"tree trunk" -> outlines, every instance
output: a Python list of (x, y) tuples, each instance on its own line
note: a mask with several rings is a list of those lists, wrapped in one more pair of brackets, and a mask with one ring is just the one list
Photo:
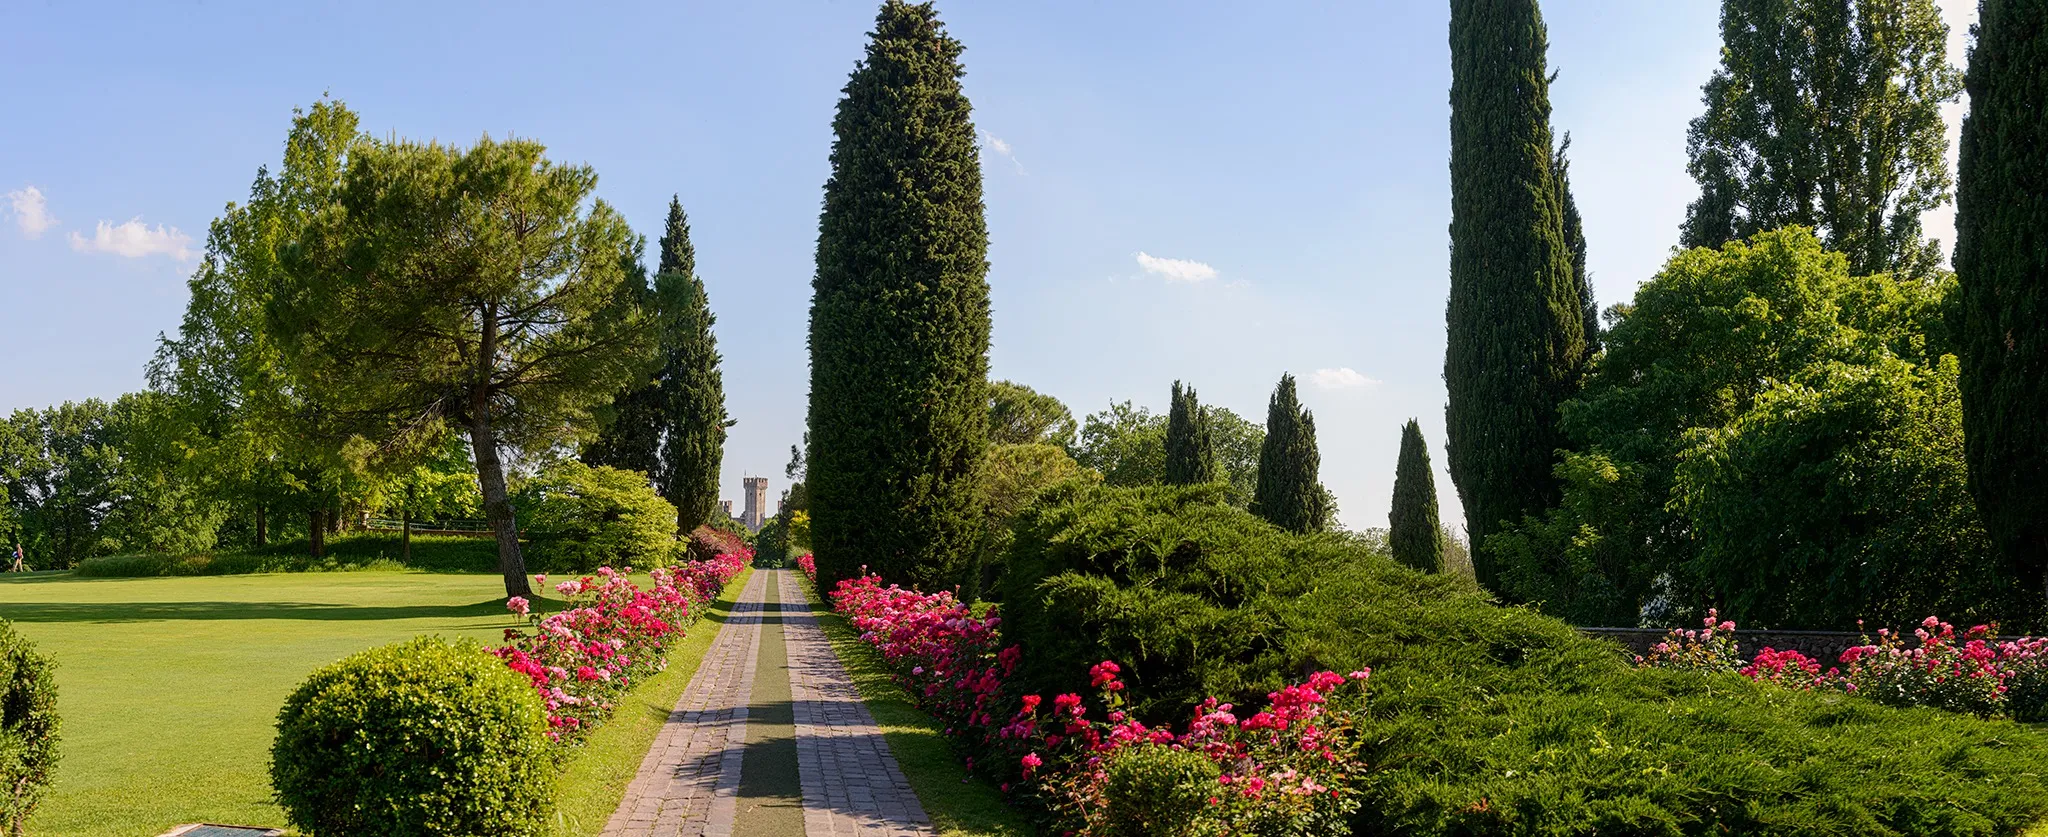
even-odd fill
[(410, 549), (411, 537), (412, 514), (409, 507), (402, 512), (402, 560), (409, 565), (412, 557)]
[(267, 526), (266, 507), (259, 503), (255, 510), (255, 546), (260, 547), (267, 545)]
[(476, 405), (469, 423), (472, 449), (477, 468), (484, 509), (498, 544), (501, 571), (508, 597), (532, 595), (519, 545), (514, 511), (510, 502), (503, 467), (495, 440), (489, 427), (485, 405)]
[(324, 558), (325, 550), (325, 538), (327, 523), (325, 519), (327, 511), (324, 505), (314, 507), (308, 511), (309, 543), (312, 557), (316, 559)]

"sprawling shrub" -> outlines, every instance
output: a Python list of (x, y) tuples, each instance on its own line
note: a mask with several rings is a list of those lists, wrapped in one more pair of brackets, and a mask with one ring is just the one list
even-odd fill
[(1619, 649), (1526, 608), (1503, 607), (1447, 577), (1421, 574), (1334, 538), (1285, 535), (1240, 512), (1208, 505), (1200, 495), (1173, 490), (1095, 488), (1048, 495), (1020, 526), (1005, 581), (1003, 643), (1019, 645), (1018, 686), (1033, 691), (1078, 691), (1087, 685), (1064, 670), (1073, 661), (1116, 659), (1127, 666), (1131, 706), (1178, 721), (1203, 692), (1247, 698), (1303, 671), (1372, 669), (1372, 682), (1356, 715), (1361, 800), (1351, 827), (1360, 834), (1951, 835), (2015, 834), (2048, 818), (2048, 734), (2027, 726), (1922, 708), (1896, 709), (1841, 692), (1789, 690), (1727, 673), (1635, 669)]
[(643, 567), (663, 566), (674, 558), (676, 508), (656, 492), (644, 474), (605, 466), (591, 467), (570, 459), (551, 465), (523, 485), (515, 501), (524, 528), (534, 534), (528, 553), (529, 566), (539, 570), (584, 573), (605, 565)]
[(59, 757), (58, 740), (60, 722), (56, 710), (56, 690), (51, 660), (37, 652), (32, 643), (14, 631), (9, 623), (0, 619), (0, 829), (11, 835), (21, 835), (24, 824), (50, 785), (53, 769)]
[(1215, 762), (1199, 753), (1181, 748), (1149, 743), (1125, 748), (1107, 761), (1102, 792), (1101, 820), (1103, 837), (1149, 837), (1153, 835), (1188, 833), (1214, 793), (1220, 771)]
[(543, 706), (525, 679), (474, 644), (423, 637), (358, 653), (313, 673), (283, 704), (272, 754), (272, 786), (291, 823), (309, 835), (536, 835), (544, 832), (554, 782)]

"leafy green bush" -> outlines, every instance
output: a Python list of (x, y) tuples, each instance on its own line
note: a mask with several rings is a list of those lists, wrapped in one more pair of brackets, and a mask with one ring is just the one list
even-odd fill
[(404, 560), (398, 534), (371, 531), (327, 539), (325, 558), (310, 558), (303, 540), (234, 552), (120, 555), (87, 559), (76, 566), (75, 573), (87, 577), (209, 576), (252, 573), (415, 569), (436, 572), (497, 572), (496, 544), (488, 538), (414, 534), (410, 560)]
[(0, 826), (9, 834), (20, 835), (25, 822), (50, 785), (53, 769), (60, 756), (58, 749), (60, 720), (57, 714), (53, 661), (42, 655), (5, 620), (0, 620)]
[(1633, 669), (1619, 648), (1526, 608), (1502, 607), (1452, 577), (1421, 574), (1339, 537), (1286, 535), (1196, 489), (1056, 489), (1022, 517), (1005, 580), (1003, 633), (1023, 651), (1016, 676), (1027, 691), (1083, 691), (1088, 664), (1109, 658), (1124, 665), (1131, 701), (1145, 717), (1180, 722), (1205, 693), (1253, 706), (1257, 696), (1304, 671), (1373, 669), (1357, 731), (1367, 769), (1354, 831), (1361, 834), (1936, 835), (2016, 834), (2048, 817), (2048, 730), (1925, 709), (1893, 709), (1847, 694), (1787, 690), (1727, 675)]
[(1107, 763), (1103, 794), (1103, 837), (1141, 837), (1186, 833), (1206, 805), (1220, 771), (1216, 764), (1202, 754), (1148, 743), (1121, 750)]
[(272, 748), (272, 782), (291, 823), (309, 835), (537, 835), (545, 832), (553, 778), (545, 711), (529, 683), (472, 642), (452, 644), (432, 636), (363, 651), (313, 673), (286, 701), (278, 717), (278, 736)]
[(649, 568), (667, 565), (674, 558), (677, 509), (655, 491), (642, 473), (604, 466), (592, 467), (567, 459), (550, 466), (524, 484), (514, 499), (524, 530), (534, 533), (528, 555), (530, 567), (539, 570), (584, 573), (605, 565)]

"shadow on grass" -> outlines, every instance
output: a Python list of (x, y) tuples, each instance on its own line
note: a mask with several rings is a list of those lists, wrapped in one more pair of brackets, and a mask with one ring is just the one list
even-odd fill
[(466, 618), (496, 615), (507, 617), (508, 627), (512, 624), (502, 598), (495, 598), (467, 605), (366, 606), (326, 603), (243, 601), (144, 602), (79, 603), (74, 602), (0, 603), (0, 618), (21, 622), (72, 622), (117, 623), (173, 621), (289, 619), (319, 621), (370, 621), (432, 618)]

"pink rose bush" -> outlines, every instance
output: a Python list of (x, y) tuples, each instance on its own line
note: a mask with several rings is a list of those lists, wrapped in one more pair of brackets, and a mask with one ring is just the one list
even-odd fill
[[(999, 616), (992, 610), (980, 613), (948, 593), (925, 593), (882, 584), (876, 575), (841, 580), (829, 598), (890, 667), (897, 682), (971, 755), (967, 766), (1045, 808), (1057, 834), (1106, 835), (1118, 801), (1108, 796), (1110, 765), (1130, 748), (1148, 746), (1201, 755), (1214, 767), (1214, 777), (1199, 795), (1201, 809), (1189, 814), (1204, 833), (1319, 833), (1340, 828), (1358, 803), (1354, 780), (1362, 771), (1353, 727), (1369, 670), (1343, 675), (1325, 671), (1268, 695), (1265, 708), (1247, 713), (1214, 697), (1193, 708), (1186, 732), (1150, 727), (1126, 714), (1121, 666), (1105, 660), (1088, 671), (1094, 696), (1021, 694), (1007, 683), (1020, 661), (1020, 648), (1001, 645)], [(814, 563), (805, 555), (798, 564), (814, 579)]]
[(530, 624), (532, 630), (506, 628), (507, 645), (492, 650), (510, 668), (528, 677), (545, 705), (550, 725), (549, 738), (562, 743), (575, 743), (612, 713), (617, 697), (641, 679), (665, 669), (667, 649), (684, 636), (684, 629), (744, 568), (750, 557), (744, 551), (649, 571), (650, 587), (644, 590), (630, 580), (629, 573), (602, 566), (595, 574), (558, 583), (553, 589), (568, 601), (567, 608), (545, 616), (531, 612), (532, 603), (519, 596), (507, 600), (507, 609)]
[(1636, 658), (1640, 666), (1700, 671), (1735, 671), (1749, 679), (1795, 689), (1842, 691), (1896, 706), (1928, 706), (1983, 716), (2010, 715), (2026, 720), (2038, 720), (2048, 706), (2048, 639), (1998, 640), (1994, 625), (1978, 625), (1959, 632), (1953, 625), (1931, 615), (1912, 631), (1910, 643), (1904, 633), (1880, 628), (1874, 641), (1866, 634), (1861, 645), (1846, 649), (1839, 658), (1840, 666), (1823, 669), (1821, 662), (1797, 651), (1762, 648), (1746, 665), (1735, 652), (1732, 622), (1720, 622), (1711, 610), (1702, 630), (1675, 630), (1648, 655)]

